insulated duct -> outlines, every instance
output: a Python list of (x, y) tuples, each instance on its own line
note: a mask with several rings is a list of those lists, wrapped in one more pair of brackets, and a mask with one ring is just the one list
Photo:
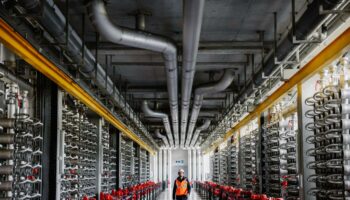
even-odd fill
[(178, 90), (177, 86), (178, 82), (177, 71), (177, 49), (175, 44), (169, 40), (163, 37), (157, 36), (144, 32), (132, 30), (125, 28), (119, 27), (112, 24), (108, 17), (103, 1), (99, 0), (91, 0), (88, 6), (88, 11), (90, 18), (97, 29), (103, 37), (114, 43), (133, 47), (140, 48), (162, 53), (163, 57), (165, 61), (165, 66), (167, 77), (167, 85), (168, 89), (170, 110), (172, 119), (173, 129), (176, 143), (179, 141), (178, 136)]
[[(327, 15), (320, 15), (319, 11), (321, 4), (325, 10), (331, 10), (337, 6), (343, 0), (315, 0), (307, 6), (307, 9), (295, 25), (295, 35), (297, 39), (301, 40), (306, 38), (311, 32), (313, 30), (324, 20)], [(275, 70), (278, 65), (275, 64), (274, 56), (272, 54), (267, 60), (257, 73), (256, 72), (253, 78), (254, 82), (250, 82), (247, 86), (244, 91), (241, 92), (237, 101), (244, 102), (245, 98), (253, 93), (253, 84), (257, 86), (261, 85), (264, 81), (262, 76), (263, 72), (266, 76), (272, 75), (270, 74)], [(294, 44), (292, 39), (293, 35), (292, 29), (288, 34), (286, 38), (282, 41), (280, 43), (276, 50), (276, 56), (278, 60), (282, 60), (299, 44)]]
[(204, 8), (205, 0), (183, 0), (184, 6), (184, 12), (183, 35), (183, 45), (182, 78), (182, 91), (181, 114), (181, 146), (184, 147), (185, 141), (188, 118), (191, 95), (193, 85), (193, 81), (196, 68), (196, 62), (199, 44), (200, 35)]
[(210, 85), (198, 88), (195, 91), (195, 96), (190, 121), (187, 134), (187, 138), (185, 142), (185, 146), (188, 147), (191, 139), (193, 135), (194, 128), (196, 124), (198, 117), (202, 104), (204, 95), (215, 93), (225, 90), (232, 82), (234, 78), (234, 70), (230, 69), (226, 70), (223, 76), (220, 81), (212, 85)]
[(193, 135), (192, 139), (190, 139), (190, 141), (189, 146), (191, 147), (195, 147), (195, 146), (197, 142), (198, 137), (201, 131), (208, 129), (210, 125), (211, 121), (207, 119), (202, 126), (197, 127)]
[(142, 110), (146, 116), (157, 118), (161, 118), (163, 122), (166, 133), (169, 140), (169, 147), (175, 147), (175, 145), (173, 137), (170, 126), (169, 119), (167, 114), (161, 112), (157, 112), (150, 109), (148, 105), (147, 101), (143, 101), (142, 104)]
[(164, 143), (164, 147), (166, 148), (170, 148), (171, 146), (169, 143), (169, 142), (166, 136), (165, 136), (161, 134), (159, 129), (156, 129), (155, 132), (156, 136), (162, 139), (163, 143)]
[[(39, 10), (41, 14), (40, 16), (36, 18), (44, 29), (53, 37), (58, 44), (66, 44), (60, 46), (75, 64), (77, 68), (87, 79), (91, 79), (101, 91), (111, 98), (114, 103), (119, 106), (128, 117), (135, 124), (144, 132), (148, 132), (141, 122), (138, 117), (115, 86), (112, 80), (100, 64), (98, 64), (94, 56), (88, 48), (83, 43), (78, 34), (74, 31), (72, 27), (68, 25), (68, 37), (65, 30), (66, 24), (66, 19), (58, 7), (51, 0), (43, 1), (36, 5), (31, 3), (34, 0), (22, 0), (18, 2), (26, 9), (28, 13), (35, 13)], [(150, 135), (147, 133), (145, 135), (157, 149), (157, 146)], [(82, 51), (84, 52), (84, 57), (82, 52)]]

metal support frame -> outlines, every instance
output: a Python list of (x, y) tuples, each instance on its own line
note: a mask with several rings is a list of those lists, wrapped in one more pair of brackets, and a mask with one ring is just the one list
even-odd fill
[[(138, 181), (140, 184), (141, 182), (142, 168), (143, 168), (142, 166), (141, 155), (141, 148), (138, 146), (136, 146), (135, 150), (136, 150), (139, 163), (138, 174), (139, 174)], [(131, 167), (134, 168), (134, 167), (135, 166)]]
[[(164, 150), (160, 150), (162, 151), (162, 164), (161, 162), (162, 168), (162, 181), (165, 181), (166, 179), (166, 150), (162, 149)], [(165, 186), (163, 186), (163, 189), (165, 189)]]
[(299, 174), (299, 181), (301, 182), (300, 187), (300, 194), (303, 198), (301, 199), (316, 200), (315, 196), (309, 195), (307, 191), (317, 186), (314, 182), (308, 182), (307, 179), (312, 173), (315, 170), (307, 168), (307, 163), (314, 161), (315, 158), (310, 156), (306, 156), (306, 151), (312, 147), (312, 144), (308, 144), (307, 142), (304, 142), (308, 136), (313, 135), (313, 133), (305, 129), (306, 124), (313, 120), (304, 116), (305, 111), (307, 110), (309, 106), (305, 105), (304, 101), (310, 94), (314, 94), (313, 87), (305, 87), (301, 84), (298, 84), (297, 110), (298, 116), (298, 136), (297, 138), (299, 146), (297, 156), (301, 158), (297, 166), (300, 169)]
[(322, 7), (324, 6), (322, 5), (319, 6), (319, 11), (320, 15), (336, 14), (345, 14), (350, 13), (350, 9), (338, 10), (326, 10)]
[[(169, 149), (167, 150), (168, 154), (168, 158), (167, 165), (168, 171), (168, 175), (166, 184), (167, 184), (169, 189), (172, 189), (170, 188), (171, 186), (172, 176), (171, 172), (172, 166), (172, 151)], [(169, 181), (169, 185), (168, 183)]]
[[(38, 80), (36, 98), (38, 103), (36, 108), (40, 118), (43, 123), (43, 144), (42, 167), (42, 180), (44, 184), (42, 186), (42, 199), (55, 199), (56, 191), (56, 181), (57, 175), (56, 171), (57, 167), (55, 164), (57, 160), (57, 141), (58, 134), (52, 134), (57, 132), (57, 121), (58, 115), (57, 111), (58, 97), (58, 89), (56, 85), (51, 81), (44, 76), (39, 73)], [(45, 85), (45, 88), (40, 86)]]
[(187, 149), (188, 157), (188, 177), (191, 181), (193, 179), (192, 174), (192, 169), (193, 165), (192, 158), (192, 151), (190, 148), (188, 151)]
[(117, 155), (118, 164), (117, 162), (117, 175), (118, 173), (117, 184), (118, 188), (122, 188), (122, 179), (121, 181), (122, 173), (121, 174), (122, 166), (122, 155), (121, 148), (122, 142), (121, 144), (122, 138), (122, 134), (119, 132), (116, 133), (116, 139), (117, 143), (116, 147)]
[(256, 145), (256, 153), (257, 157), (256, 158), (257, 174), (259, 182), (259, 192), (261, 195), (264, 191), (263, 190), (263, 182), (262, 165), (262, 148), (263, 136), (262, 138), (263, 133), (264, 129), (263, 131), (262, 125), (264, 122), (264, 118), (262, 114), (259, 116), (258, 117), (259, 131), (257, 140)]
[(61, 177), (64, 172), (64, 142), (65, 136), (62, 125), (62, 116), (63, 104), (62, 106), (63, 98), (64, 93), (60, 90), (58, 90), (57, 93), (57, 117), (56, 121), (57, 125), (57, 131), (56, 129), (57, 135), (57, 146), (56, 153), (57, 151), (56, 166), (56, 198), (54, 199), (60, 199), (61, 191)]
[(161, 182), (163, 181), (163, 168), (162, 166), (164, 162), (163, 161), (163, 150), (159, 150), (158, 153), (158, 181)]
[[(277, 55), (277, 30), (278, 32), (277, 25), (277, 14), (278, 13), (274, 12), (274, 61), (275, 65), (294, 65), (299, 63), (300, 62), (299, 55), (299, 51), (297, 51), (296, 56), (296, 60), (294, 61), (279, 61)], [(292, 30), (293, 40), (294, 42), (295, 32), (295, 10), (294, 6), (295, 6), (294, 0), (290, 0), (292, 1)]]
[(96, 176), (97, 182), (96, 193), (100, 195), (102, 182), (103, 166), (103, 159), (104, 153), (102, 140), (103, 124), (103, 119), (101, 118), (100, 117), (97, 121), (97, 130), (98, 142), (97, 159)]

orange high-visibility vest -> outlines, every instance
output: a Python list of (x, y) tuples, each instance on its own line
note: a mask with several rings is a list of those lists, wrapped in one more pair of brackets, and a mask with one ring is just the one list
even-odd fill
[(177, 178), (176, 180), (176, 187), (177, 185), (176, 192), (176, 196), (183, 196), (188, 194), (188, 189), (187, 191), (188, 185), (189, 184), (187, 180), (185, 178), (181, 183)]

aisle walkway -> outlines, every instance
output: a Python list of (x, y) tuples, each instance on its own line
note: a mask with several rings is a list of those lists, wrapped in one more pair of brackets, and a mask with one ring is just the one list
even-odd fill
[[(170, 190), (166, 190), (160, 194), (157, 199), (162, 200), (172, 200), (172, 195)], [(200, 196), (196, 193), (197, 192), (193, 190), (193, 191), (190, 196), (188, 200), (201, 200)]]

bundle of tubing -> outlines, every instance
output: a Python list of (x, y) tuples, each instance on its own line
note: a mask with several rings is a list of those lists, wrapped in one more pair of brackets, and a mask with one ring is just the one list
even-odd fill
[[(120, 188), (117, 190), (112, 190), (111, 193), (102, 192), (101, 191), (99, 200), (114, 200), (125, 199), (138, 200), (149, 195), (153, 192), (161, 188), (161, 183), (156, 183), (152, 181), (146, 181), (146, 182), (134, 185), (127, 188), (122, 189)], [(90, 198), (86, 198), (82, 200), (94, 200), (96, 199)]]
[(207, 181), (202, 182), (200, 181), (195, 181), (195, 183), (198, 187), (201, 190), (209, 192), (213, 196), (223, 200), (235, 200), (239, 199), (256, 200), (283, 200), (283, 198), (268, 197), (266, 194), (256, 194), (249, 190), (245, 190), (241, 188), (236, 188), (231, 186), (221, 185), (218, 184), (213, 182)]

